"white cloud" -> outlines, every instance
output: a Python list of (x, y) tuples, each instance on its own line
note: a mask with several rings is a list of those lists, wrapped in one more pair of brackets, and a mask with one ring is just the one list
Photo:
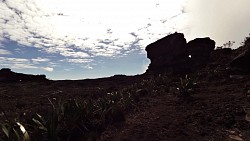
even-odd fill
[(0, 54), (4, 55), (8, 55), (12, 53), (11, 52), (7, 50), (3, 49), (0, 49)]
[(54, 69), (50, 67), (45, 67), (41, 69), (45, 69), (43, 70), (50, 72), (53, 72)]
[[(56, 53), (66, 57), (83, 58), (98, 56), (104, 56), (108, 57), (120, 55), (120, 53), (131, 49), (131, 45), (138, 39), (142, 39), (135, 45), (144, 51), (144, 47), (156, 39), (161, 38), (164, 34), (172, 31), (172, 27), (177, 26), (166, 21), (175, 15), (181, 13), (182, 3), (186, 0), (156, 0), (158, 1), (150, 0), (87, 0), (83, 1), (77, 0), (21, 0), (9, 0), (0, 3), (0, 33), (0, 42), (7, 38), (26, 46), (31, 46), (39, 48), (49, 53)], [(100, 41), (109, 41), (109, 43), (100, 43)], [(137, 35), (136, 37), (131, 35), (132, 32)]]
[(80, 58), (85, 58), (90, 56), (87, 54), (88, 53), (77, 51), (72, 51), (74, 50), (70, 51), (66, 50), (60, 53), (60, 54), (67, 57)]
[(7, 58), (1, 57), (2, 59), (13, 63), (27, 63), (27, 64), (31, 62), (27, 59), (21, 58)]
[(31, 60), (33, 64), (38, 64), (45, 63), (46, 61), (46, 63), (50, 61), (50, 59), (46, 58), (36, 57), (38, 58), (32, 58)]
[(14, 64), (10, 66), (6, 65), (10, 68), (17, 69), (38, 69), (38, 67), (34, 66), (31, 64), (27, 64), (17, 63), (19, 64)]
[[(0, 60), (1, 66), (7, 67), (13, 69), (36, 69), (45, 70), (51, 72), (53, 71), (53, 68), (51, 67), (45, 67), (37, 66), (37, 64), (33, 62), (33, 60), (32, 59), (16, 58), (0, 57)], [(45, 61), (45, 59), (43, 58), (39, 58), (37, 59), (41, 61)]]
[(91, 66), (87, 66), (87, 69), (93, 69), (93, 67)]
[(33, 63), (37, 64), (41, 62), (47, 62), (51, 60), (47, 58), (36, 57), (38, 58), (35, 58), (31, 59)]
[(30, 63), (31, 62), (27, 59), (19, 58), (10, 58), (0, 57), (0, 61), (2, 66), (16, 69), (34, 69), (39, 68), (37, 67)]
[(90, 70), (94, 68), (89, 64), (88, 64), (84, 66), (80, 66), (85, 69), (90, 69)]
[(67, 62), (74, 63), (88, 63), (93, 61), (93, 59), (66, 59)]
[(96, 65), (93, 63), (94, 59), (85, 59), (87, 58), (81, 59), (83, 58), (79, 59), (77, 59), (73, 58), (75, 59), (71, 59), (61, 60), (63, 62), (67, 61), (66, 62), (72, 63), (72, 65), (77, 65), (85, 69), (93, 69), (93, 65)]
[(26, 52), (20, 48), (15, 48), (14, 51), (15, 52), (19, 54), (24, 54)]

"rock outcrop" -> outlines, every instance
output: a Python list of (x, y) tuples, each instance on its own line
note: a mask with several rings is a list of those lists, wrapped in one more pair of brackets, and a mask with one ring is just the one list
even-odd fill
[(195, 68), (195, 69), (204, 67), (210, 60), (210, 55), (213, 50), (214, 50), (215, 46), (215, 41), (211, 40), (211, 39), (207, 37), (205, 38), (197, 38), (189, 42), (188, 42), (187, 46), (188, 50), (188, 54), (190, 55), (190, 64), (194, 66), (191, 66)]
[(250, 38), (248, 38), (245, 42), (243, 46), (239, 48), (237, 53), (239, 54), (234, 58), (230, 64), (233, 69), (237, 69), (237, 71), (247, 73), (249, 74), (250, 72)]
[(185, 37), (184, 39), (184, 34), (180, 33), (176, 33), (169, 35), (153, 43), (152, 43), (146, 47), (147, 55), (151, 62), (148, 68), (147, 72), (159, 73), (163, 72), (167, 72), (182, 73), (192, 71), (196, 69), (200, 68), (204, 66), (208, 63), (210, 57), (210, 53), (214, 50), (215, 46), (215, 42), (209, 38), (198, 38), (193, 40), (188, 43), (187, 43)]
[(147, 55), (151, 62), (149, 66), (147, 71), (154, 72), (160, 72), (172, 69), (175, 67), (180, 66), (188, 60), (188, 57), (186, 45), (187, 44), (183, 34), (181, 33), (174, 33), (159, 40), (153, 43), (152, 43), (146, 47)]
[(186, 39), (185, 39), (183, 34), (181, 33), (175, 33), (173, 34), (172, 34), (156, 41), (157, 42), (152, 43), (146, 47), (147, 55), (147, 57), (151, 60), (157, 59), (160, 56), (167, 56), (165, 55), (174, 56), (184, 56), (182, 55), (186, 53), (185, 47), (186, 43)]
[(11, 69), (7, 68), (2, 68), (0, 71), (0, 82), (17, 82), (32, 81), (38, 81), (36, 82), (46, 81), (48, 80), (45, 75), (31, 75), (19, 73), (14, 73), (16, 72), (11, 71)]

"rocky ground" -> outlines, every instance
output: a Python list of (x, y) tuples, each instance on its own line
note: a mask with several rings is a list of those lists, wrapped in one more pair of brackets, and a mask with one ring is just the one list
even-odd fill
[[(169, 89), (163, 93), (155, 95), (148, 95), (141, 97), (136, 109), (127, 113), (125, 121), (115, 125), (111, 124), (97, 137), (91, 140), (110, 141), (161, 141), (165, 140), (178, 141), (202, 140), (207, 141), (216, 140), (227, 140), (231, 141), (250, 140), (250, 122), (248, 118), (250, 118), (250, 75), (233, 75), (227, 74), (226, 70), (219, 72), (211, 73), (209, 69), (205, 69), (197, 73), (190, 74), (190, 77), (194, 78), (196, 84), (190, 94), (191, 96), (186, 98), (179, 95), (175, 90), (177, 87), (174, 83), (179, 83), (179, 78), (171, 78)], [(48, 97), (52, 100), (60, 97), (65, 99), (80, 96), (84, 96), (87, 98), (94, 98), (99, 95), (95, 89), (94, 83), (69, 81), (64, 82), (49, 82), (52, 84), (42, 83), (32, 83), (6, 84), (1, 84), (1, 110), (3, 110), (5, 115), (1, 114), (1, 121), (5, 120), (5, 116), (22, 118), (24, 112), (28, 114), (34, 112), (43, 113), (49, 106)], [(95, 81), (101, 84), (97, 87), (104, 89), (103, 92), (119, 90), (123, 86), (130, 85), (129, 81), (126, 82), (123, 77), (118, 79), (125, 82), (120, 85), (115, 85), (111, 88), (104, 84), (110, 81), (103, 80)], [(6, 87), (16, 87), (6, 94)], [(24, 89), (30, 89), (34, 92), (29, 92)], [(71, 83), (71, 88), (68, 87), (68, 83)], [(69, 91), (75, 92), (70, 94)], [(138, 83), (141, 80), (137, 79)], [(34, 91), (38, 89), (39, 87), (39, 91)]]
[(203, 78), (198, 80), (194, 91), (189, 99), (183, 99), (171, 92), (159, 96), (147, 97), (145, 98), (140, 106), (140, 111), (127, 116), (126, 122), (120, 127), (110, 126), (102, 135), (100, 141), (167, 141), (169, 140), (174, 141), (216, 141), (225, 140), (238, 141), (243, 140), (247, 141), (250, 140), (250, 123), (246, 118), (247, 114), (250, 114), (250, 99), (249, 94), (250, 82), (249, 75), (240, 76), (236, 75), (226, 76), (227, 77), (211, 78), (207, 79)]

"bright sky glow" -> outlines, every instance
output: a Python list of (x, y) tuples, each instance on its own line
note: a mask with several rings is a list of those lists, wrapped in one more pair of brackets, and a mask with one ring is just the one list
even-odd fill
[(188, 20), (187, 24), (188, 26), (188, 30), (184, 31), (187, 36), (187, 40), (191, 40), (198, 37), (210, 37), (216, 41), (216, 46), (220, 46), (229, 41), (236, 41), (234, 48), (239, 47), (241, 42), (243, 41), (245, 37), (249, 36), (250, 30), (250, 23), (249, 25), (250, 17), (250, 1), (248, 0), (192, 0), (188, 0), (187, 4), (185, 7), (186, 11), (188, 14)]
[[(0, 0), (0, 68), (7, 67), (19, 72), (38, 74), (46, 74), (48, 78), (55, 79), (71, 79), (94, 78), (114, 75), (115, 74), (139, 74), (145, 72), (149, 62), (146, 58), (144, 49), (149, 44), (175, 31), (184, 32), (188, 40), (198, 37), (209, 36), (219, 42), (226, 42), (229, 38), (222, 36), (228, 30), (223, 22), (220, 18), (231, 12), (235, 13), (240, 6), (228, 0), (235, 10), (225, 10), (221, 10), (223, 6), (220, 6), (225, 0), (218, 1), (214, 0), (209, 1), (187, 0)], [(249, 29), (243, 29), (238, 31), (237, 37), (241, 37), (244, 31), (244, 36)], [(250, 20), (240, 21), (244, 18), (237, 18), (237, 20), (243, 23), (247, 27), (246, 21)], [(247, 9), (247, 0), (241, 0), (246, 7), (241, 9)], [(223, 33), (215, 33), (221, 28)], [(241, 15), (247, 11), (241, 10)], [(215, 22), (219, 19), (220, 25)], [(225, 21), (230, 23), (230, 19)], [(211, 21), (207, 22), (206, 18)], [(215, 11), (212, 7), (216, 7)]]

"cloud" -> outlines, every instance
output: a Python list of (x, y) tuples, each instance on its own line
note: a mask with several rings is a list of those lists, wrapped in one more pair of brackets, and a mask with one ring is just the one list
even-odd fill
[(50, 67), (45, 67), (41, 69), (45, 69), (43, 70), (50, 72), (53, 72), (54, 69)]
[(185, 31), (188, 39), (192, 39), (196, 37), (203, 37), (208, 36), (216, 41), (217, 45), (221, 45), (226, 42), (231, 41), (236, 41), (237, 45), (249, 34), (250, 30), (249, 19), (250, 21), (250, 8), (249, 10), (250, 0), (242, 0), (238, 1), (232, 0), (189, 0), (185, 8), (187, 12), (188, 24), (189, 29)]
[[(0, 57), (1, 66), (7, 67), (13, 69), (37, 69), (44, 70), (50, 72), (54, 71), (52, 67), (42, 67), (37, 65), (37, 63), (34, 63), (33, 59), (16, 58)], [(46, 59), (44, 58), (37, 58), (34, 60), (39, 61), (37, 60), (42, 61), (46, 61)]]
[(18, 58), (10, 58), (0, 57), (0, 61), (2, 66), (11, 68), (16, 69), (36, 69), (39, 67), (37, 67), (32, 64), (31, 63), (28, 59)]
[(66, 57), (81, 58), (85, 58), (90, 56), (87, 54), (87, 53), (79, 51), (75, 51), (71, 50), (72, 51), (65, 50), (64, 51), (60, 53), (62, 55)]
[(25, 52), (25, 51), (19, 48), (15, 48), (14, 51), (16, 53), (20, 54), (24, 54)]
[(8, 64), (7, 66), (14, 69), (37, 69), (39, 68), (30, 64), (23, 64), (19, 63), (21, 64), (17, 63), (19, 64), (14, 64), (10, 66)]
[(51, 60), (47, 58), (36, 57), (38, 58), (35, 58), (31, 59), (34, 64), (38, 64), (42, 62), (47, 62)]
[(91, 69), (89, 70), (93, 69), (92, 65), (91, 67), (89, 63), (88, 65), (81, 67), (85, 69)]
[(3, 49), (0, 48), (0, 54), (4, 55), (8, 55), (12, 53), (11, 52), (7, 50)]
[[(172, 31), (175, 25), (166, 21), (175, 15), (181, 13), (182, 4), (184, 0), (160, 0), (156, 1), (146, 0), (110, 0), (104, 1), (100, 0), (84, 1), (74, 0), (70, 1), (64, 0), (60, 1), (54, 0), (7, 0), (0, 3), (0, 33), (0, 41), (9, 40), (15, 41), (20, 45), (36, 47), (45, 52), (59, 54), (65, 57), (82, 58), (87, 58), (99, 56), (108, 57), (120, 56), (122, 52), (130, 51), (132, 46), (136, 46), (139, 50), (144, 50), (145, 46), (168, 33)], [(136, 45), (133, 43), (139, 39)]]
[(66, 59), (67, 62), (74, 63), (88, 63), (93, 61), (93, 59)]
[(93, 65), (96, 65), (93, 63), (91, 63), (95, 60), (93, 59), (81, 59), (83, 58), (79, 59), (77, 59), (73, 58), (75, 59), (70, 59), (60, 60), (64, 62), (66, 62), (64, 61), (71, 63), (73, 65), (77, 65), (85, 69), (93, 69)]

